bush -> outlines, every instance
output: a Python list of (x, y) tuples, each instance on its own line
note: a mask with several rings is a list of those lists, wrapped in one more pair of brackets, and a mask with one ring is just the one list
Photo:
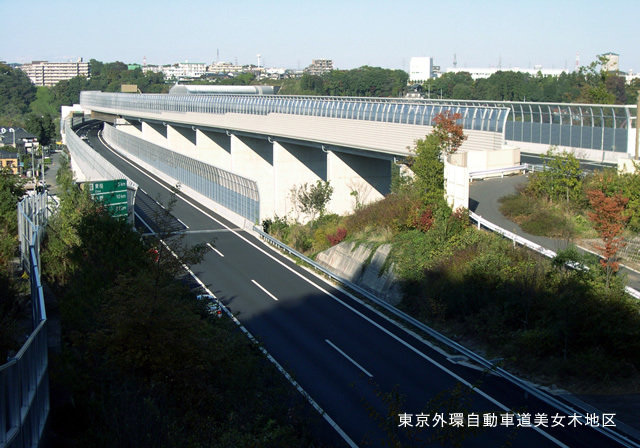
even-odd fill
[(332, 247), (344, 240), (347, 234), (347, 230), (343, 227), (339, 227), (336, 231), (336, 233), (332, 235), (328, 235), (326, 236)]
[(435, 221), (431, 207), (427, 207), (416, 211), (412, 219), (411, 227), (421, 231), (426, 232), (430, 230), (433, 226)]
[(352, 235), (364, 231), (368, 228), (375, 228), (376, 230), (385, 229), (397, 233), (410, 228), (410, 217), (413, 211), (422, 208), (422, 203), (413, 189), (406, 189), (399, 193), (392, 193), (386, 196), (383, 200), (369, 204), (346, 218), (345, 225), (348, 231)]
[(271, 235), (275, 238), (288, 245), (289, 235), (291, 231), (291, 227), (286, 217), (280, 217), (276, 214), (273, 219), (266, 218), (263, 222), (263, 231)]
[(534, 235), (543, 236), (554, 238), (561, 238), (571, 236), (575, 230), (571, 220), (564, 216), (560, 210), (546, 208), (544, 209), (539, 209), (526, 220), (520, 224), (522, 229), (526, 232)]
[(516, 193), (514, 194), (505, 196), (499, 199), (500, 207), (500, 211), (503, 215), (512, 219), (517, 222), (521, 220), (522, 217), (528, 217), (535, 212), (539, 205), (537, 199), (523, 194)]

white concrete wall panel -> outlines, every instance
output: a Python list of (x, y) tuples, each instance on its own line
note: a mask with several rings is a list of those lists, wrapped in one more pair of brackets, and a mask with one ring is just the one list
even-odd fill
[(275, 142), (273, 146), (275, 189), (274, 193), (276, 200), (275, 213), (279, 216), (291, 216), (299, 219), (293, 206), (290, 193), (292, 187), (306, 184), (315, 184), (318, 180), (327, 181), (327, 155), (321, 149), (287, 143)]
[(192, 158), (197, 159), (196, 142), (196, 132), (190, 128), (178, 126), (167, 125), (166, 129), (167, 131), (167, 140), (169, 149)]
[(446, 195), (448, 203), (454, 210), (460, 207), (468, 209), (469, 205), (469, 169), (466, 165), (465, 161), (463, 165), (452, 163), (448, 160), (445, 160), (445, 179)]
[(245, 177), (255, 180), (258, 184), (260, 197), (260, 215), (261, 219), (274, 216), (276, 208), (275, 203), (275, 187), (273, 161), (273, 145), (266, 140), (247, 137), (240, 137), (235, 135), (231, 137), (231, 154), (232, 162), (231, 171), (240, 174)]
[(352, 212), (355, 205), (355, 199), (351, 191), (357, 191), (361, 202), (367, 204), (381, 199), (390, 192), (391, 174), (391, 162), (384, 160), (336, 152), (328, 152), (328, 180), (334, 189), (332, 199), (329, 205), (329, 210), (334, 213), (343, 214)]
[(224, 133), (220, 133), (197, 130), (196, 137), (197, 159), (210, 164), (226, 170), (231, 170), (231, 138)]

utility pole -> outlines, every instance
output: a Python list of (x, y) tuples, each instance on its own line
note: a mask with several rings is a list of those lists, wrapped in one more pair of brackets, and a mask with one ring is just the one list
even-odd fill
[(46, 185), (45, 180), (45, 164), (44, 149), (41, 145), (41, 170), (42, 188), (44, 192), (44, 190)]

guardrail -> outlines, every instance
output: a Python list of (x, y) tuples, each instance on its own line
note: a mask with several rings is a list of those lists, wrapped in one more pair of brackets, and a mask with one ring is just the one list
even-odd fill
[[(469, 216), (472, 220), (476, 221), (478, 228), (484, 227), (487, 229), (497, 233), (513, 241), (514, 245), (519, 244), (537, 252), (549, 258), (553, 258), (557, 256), (557, 253), (549, 249), (543, 247), (514, 233), (501, 228), (478, 215), (470, 211)], [(626, 285), (625, 290), (630, 296), (640, 300), (640, 291), (639, 291)], [(587, 269), (587, 267), (582, 266), (582, 268)]]
[[(566, 415), (578, 415), (584, 422), (587, 416), (545, 392), (536, 388), (493, 363), (445, 336), (409, 315), (399, 310), (363, 288), (336, 274), (254, 226), (253, 230), (265, 241), (281, 250), (298, 258), (337, 282), (344, 285), (415, 328), (427, 334), (434, 339), (468, 358), (484, 368), (505, 379), (520, 388), (525, 392), (554, 407)], [(612, 430), (608, 427), (593, 427), (598, 431), (625, 447), (637, 447), (640, 446), (626, 437)]]
[(527, 163), (523, 164), (510, 167), (501, 168), (486, 170), (475, 171), (469, 173), (469, 179), (472, 180), (475, 178), (481, 178), (490, 177), (499, 173), (503, 178), (505, 173), (512, 173), (522, 171), (528, 171), (532, 172), (539, 171), (543, 171), (547, 168), (543, 165), (535, 164), (530, 164)]
[(0, 447), (22, 448), (39, 446), (43, 432), (49, 413), (49, 400), (47, 322), (43, 291), (40, 276), (40, 259), (39, 248), (43, 237), (44, 229), (50, 210), (48, 194), (45, 192), (39, 195), (27, 197), (17, 206), (22, 267), (28, 271), (31, 285), (32, 322), (34, 330), (17, 354), (0, 367)]

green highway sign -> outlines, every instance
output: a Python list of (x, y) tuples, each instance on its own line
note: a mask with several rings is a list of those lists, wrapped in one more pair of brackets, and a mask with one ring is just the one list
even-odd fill
[(90, 194), (95, 195), (106, 193), (111, 193), (117, 191), (126, 191), (127, 188), (126, 179), (117, 179), (115, 180), (111, 180), (97, 181), (89, 182), (89, 188)]
[(116, 180), (93, 181), (88, 183), (90, 193), (93, 199), (103, 203), (112, 216), (117, 217), (127, 217), (128, 215), (127, 188), (126, 179), (114, 179)]
[(93, 194), (93, 198), (102, 202), (105, 204), (110, 204), (127, 203), (127, 192), (125, 191), (123, 192), (108, 192), (100, 194)]

